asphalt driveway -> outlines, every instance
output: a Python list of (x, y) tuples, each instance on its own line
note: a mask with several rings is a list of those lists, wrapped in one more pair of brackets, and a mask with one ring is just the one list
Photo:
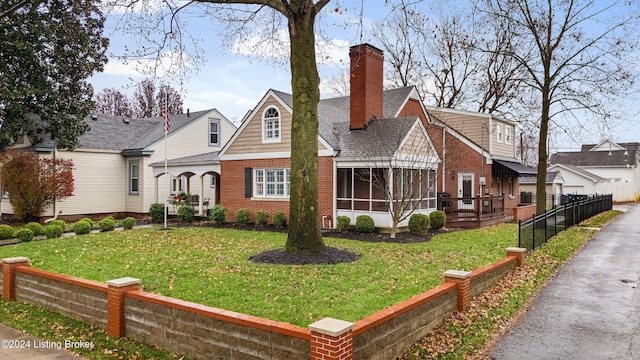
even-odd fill
[(626, 212), (603, 229), (571, 260), (567, 263), (539, 294), (532, 307), (522, 319), (497, 345), (490, 356), (495, 359), (640, 359), (640, 262), (640, 205), (635, 204), (623, 208)]

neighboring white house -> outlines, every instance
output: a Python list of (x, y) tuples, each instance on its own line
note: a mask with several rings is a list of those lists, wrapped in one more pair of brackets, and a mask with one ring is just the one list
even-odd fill
[[(79, 138), (79, 146), (74, 151), (56, 150), (51, 141), (33, 146), (27, 143), (17, 146), (37, 152), (43, 157), (73, 160), (74, 166), (74, 195), (57, 203), (42, 215), (51, 216), (60, 212), (62, 217), (73, 217), (116, 213), (139, 214), (148, 213), (151, 203), (164, 202), (165, 198), (177, 192), (189, 192), (200, 195), (201, 199), (209, 198), (211, 204), (216, 203), (216, 179), (219, 175), (219, 166), (212, 161), (207, 169), (196, 174), (177, 171), (175, 167), (167, 166), (172, 177), (165, 182), (164, 167), (159, 171), (149, 165), (169, 159), (168, 163), (173, 164), (178, 159), (190, 156), (210, 156), (220, 150), (236, 130), (235, 126), (215, 109), (170, 115), (171, 130), (164, 141), (164, 119), (160, 117), (137, 119), (99, 115), (91, 115), (85, 119), (90, 129)], [(12, 210), (7, 197), (2, 197), (0, 213), (11, 214)], [(197, 206), (197, 211), (202, 211), (201, 207)]]
[(550, 160), (549, 171), (559, 171), (564, 179), (564, 192), (578, 194), (613, 194), (613, 201), (634, 201), (640, 193), (640, 175), (638, 169), (640, 162), (638, 151), (640, 143), (616, 143), (608, 139), (598, 144), (591, 144), (583, 145), (580, 152), (560, 152), (551, 155)]

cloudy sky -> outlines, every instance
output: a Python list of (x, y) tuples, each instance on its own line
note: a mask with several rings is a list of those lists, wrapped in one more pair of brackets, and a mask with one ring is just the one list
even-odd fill
[[(225, 30), (226, 23), (204, 16), (197, 6), (192, 13), (184, 13), (184, 31), (198, 42), (199, 51), (196, 55), (193, 45), (185, 45), (192, 57), (185, 58), (174, 52), (152, 53), (144, 57), (122, 57), (130, 50), (143, 48), (145, 44), (132, 30), (124, 31), (121, 14), (112, 10), (107, 13), (106, 36), (110, 38), (109, 61), (103, 72), (95, 75), (90, 79), (96, 93), (111, 86), (129, 95), (133, 94), (133, 85), (145, 78), (154, 78), (159, 83), (166, 83), (183, 93), (184, 108), (193, 111), (216, 108), (229, 119), (238, 123), (247, 112), (252, 109), (270, 88), (291, 93), (290, 74), (286, 50), (282, 51), (272, 44), (263, 42), (264, 37), (256, 31), (241, 39)], [(391, 9), (380, 0), (380, 6), (365, 6), (361, 15), (361, 1), (346, 1), (339, 2), (341, 9), (329, 6), (324, 9), (317, 28), (323, 31), (323, 36), (318, 38), (317, 55), (322, 97), (336, 96), (329, 85), (330, 80), (346, 72), (348, 68), (348, 50), (350, 46), (364, 42), (375, 43), (371, 24), (388, 16)], [(558, 132), (551, 134), (551, 152), (579, 148), (581, 142), (599, 143), (604, 138), (594, 129), (586, 129), (578, 142), (571, 140), (571, 135)], [(621, 142), (640, 142), (640, 120), (639, 111), (631, 111), (632, 117), (616, 126), (612, 133), (613, 140)], [(163, 66), (169, 62), (191, 70), (173, 78), (163, 76)], [(278, 35), (285, 43), (288, 36), (285, 29), (279, 29)], [(629, 108), (638, 108), (637, 99), (629, 99)], [(258, 51), (263, 56), (253, 56)], [(155, 78), (153, 72), (150, 68), (156, 69)], [(156, 5), (165, 2), (151, 2)]]

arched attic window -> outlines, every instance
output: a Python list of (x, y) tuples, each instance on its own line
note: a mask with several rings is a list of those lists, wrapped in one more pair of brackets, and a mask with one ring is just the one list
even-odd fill
[(269, 107), (263, 112), (262, 124), (262, 128), (263, 142), (280, 142), (281, 136), (281, 120), (279, 110), (275, 107)]

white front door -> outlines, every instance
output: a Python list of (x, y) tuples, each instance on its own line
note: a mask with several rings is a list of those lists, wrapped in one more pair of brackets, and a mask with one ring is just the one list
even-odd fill
[[(474, 173), (458, 173), (458, 198), (470, 198), (474, 197)], [(473, 209), (473, 204), (472, 200), (468, 199), (466, 200), (460, 200), (458, 206), (459, 209)]]

